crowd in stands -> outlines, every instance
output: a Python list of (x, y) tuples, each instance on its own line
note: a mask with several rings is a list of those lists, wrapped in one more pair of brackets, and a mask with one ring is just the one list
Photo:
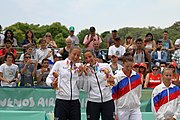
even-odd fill
[[(89, 27), (90, 34), (86, 35), (83, 42), (85, 48), (84, 57), (81, 56), (81, 50), (79, 47), (79, 41), (78, 37), (74, 35), (75, 28), (72, 25), (69, 29), (69, 35), (65, 41), (66, 45), (62, 48), (58, 48), (57, 44), (52, 38), (51, 33), (47, 32), (40, 40), (38, 45), (31, 30), (28, 30), (25, 34), (25, 38), (19, 46), (17, 39), (13, 37), (13, 32), (10, 30), (6, 30), (4, 35), (1, 33), (0, 40), (0, 75), (1, 87), (6, 86), (11, 87), (22, 86), (26, 87), (33, 86), (46, 87), (54, 85), (52, 70), (61, 70), (61, 72), (67, 75), (68, 72), (63, 68), (67, 65), (70, 65), (71, 70), (73, 65), (74, 72), (71, 71), (71, 76), (73, 75), (73, 77), (69, 79), (81, 80), (81, 78), (77, 78), (76, 73), (77, 66), (75, 66), (77, 62), (84, 64), (88, 67), (89, 63), (93, 70), (89, 73), (82, 68), (86, 76), (93, 79), (102, 81), (99, 86), (103, 88), (101, 92), (101, 101), (91, 98), (91, 94), (94, 94), (97, 84), (92, 81), (85, 81), (87, 85), (90, 84), (90, 87), (86, 86), (86, 90), (90, 93), (88, 99), (92, 102), (88, 102), (87, 114), (99, 118), (92, 112), (97, 109), (92, 109), (91, 107), (99, 109), (107, 109), (110, 104), (112, 113), (107, 113), (107, 111), (102, 112), (102, 116), (105, 120), (105, 113), (111, 119), (114, 107), (113, 105), (112, 96), (118, 103), (115, 107), (119, 109), (117, 117), (121, 118), (123, 115), (126, 119), (128, 115), (124, 113), (132, 114), (130, 111), (123, 112), (126, 108), (126, 104), (134, 104), (128, 107), (132, 107), (138, 116), (132, 116), (137, 120), (140, 116), (139, 102), (142, 88), (146, 89), (147, 88), (153, 89), (164, 81), (164, 85), (170, 86), (168, 80), (171, 80), (174, 88), (179, 90), (179, 88), (174, 87), (174, 85), (180, 86), (179, 78), (180, 70), (180, 39), (177, 39), (174, 44), (168, 37), (168, 31), (164, 31), (162, 34), (162, 38), (155, 40), (151, 33), (147, 33), (144, 38), (133, 39), (133, 36), (127, 36), (124, 43), (121, 37), (117, 35), (117, 30), (112, 30), (111, 36), (106, 40), (107, 46), (107, 54), (100, 49), (102, 42), (101, 36), (97, 35), (95, 27)], [(128, 93), (121, 96), (116, 96), (116, 94), (122, 94), (123, 90), (117, 86), (113, 86), (114, 82), (114, 77), (109, 77), (109, 73), (104, 68), (104, 64), (99, 63), (109, 63), (105, 66), (111, 69), (113, 75), (118, 82), (117, 85), (127, 81), (129, 76), (129, 80), (133, 80), (137, 82), (136, 86), (133, 86), (133, 82), (130, 82), (134, 90), (131, 91), (131, 86), (129, 89)], [(111, 93), (111, 88), (105, 87), (103, 81), (108, 78), (111, 78), (113, 95), (105, 93)], [(106, 105), (97, 107), (96, 102), (100, 102), (107, 101)], [(23, 51), (21, 55), (17, 56), (17, 47), (21, 47)], [(154, 105), (157, 102), (155, 97), (159, 95), (157, 88), (153, 95), (154, 95)], [(102, 72), (106, 75), (103, 79), (102, 74), (96, 74), (98, 71), (99, 73), (98, 67), (103, 69)], [(65, 66), (59, 68), (55, 66), (57, 61), (63, 61), (58, 63), (59, 66)], [(79, 77), (83, 74), (79, 68), (80, 72), (78, 74)], [(78, 96), (70, 96), (72, 100)], [(77, 90), (81, 88), (77, 85), (75, 89)], [(63, 111), (56, 108), (58, 113)], [(133, 102), (134, 97), (139, 97)], [(102, 94), (108, 98), (102, 98)], [(131, 98), (129, 101), (123, 100)], [(71, 77), (69, 76), (63, 76), (66, 78)], [(65, 101), (60, 101), (57, 103), (61, 103)], [(67, 60), (71, 60), (72, 64)], [(67, 83), (59, 83), (63, 85)], [(78, 105), (77, 101), (73, 101)], [(55, 116), (59, 118), (63, 116)], [(77, 84), (73, 82), (70, 84)], [(157, 111), (156, 107), (155, 105), (155, 111)], [(122, 101), (123, 101), (123, 105), (121, 106)], [(133, 71), (130, 71), (132, 67)], [(95, 74), (95, 77), (91, 75)], [(62, 98), (66, 100), (66, 97)]]
[[(123, 44), (123, 41), (119, 35), (118, 37), (117, 30), (112, 30), (111, 36), (106, 40), (107, 47), (107, 51), (102, 51), (100, 48), (102, 41), (101, 37), (98, 34), (97, 36), (95, 27), (89, 27), (90, 34), (86, 35), (83, 42), (86, 50), (92, 50), (95, 56), (96, 61), (101, 62), (109, 63), (114, 73), (118, 70), (122, 68), (122, 59), (124, 54), (128, 53), (133, 56), (134, 62), (133, 69), (141, 75), (142, 82), (145, 83), (142, 88), (153, 88), (160, 83), (161, 79), (161, 72), (163, 68), (161, 65), (165, 64), (165, 67), (174, 67), (175, 79), (179, 80), (180, 68), (180, 39), (177, 39), (174, 44), (168, 37), (168, 31), (164, 31), (161, 38), (154, 40), (152, 33), (147, 33), (144, 38), (139, 38), (134, 40), (132, 36), (127, 36)], [(79, 41), (78, 37), (74, 35), (75, 28), (72, 25), (69, 29), (69, 35), (65, 41), (66, 45), (62, 48), (58, 48), (56, 42), (52, 39), (52, 35), (48, 32), (43, 36), (39, 42), (39, 49), (36, 40), (34, 40), (34, 35), (32, 31), (28, 29), (25, 34), (25, 38), (19, 46), (16, 38), (14, 38), (13, 31), (7, 29), (4, 34), (5, 35), (1, 34), (0, 47), (1, 45), (0, 54), (0, 63), (2, 67), (7, 62), (7, 58), (6, 54), (10, 52), (14, 54), (13, 55), (12, 64), (18, 64), (18, 77), (15, 86), (34, 86), (35, 82), (37, 86), (46, 86), (45, 79), (52, 67), (55, 62), (60, 60), (64, 60), (68, 57), (71, 46), (79, 46)], [(7, 80), (1, 80), (1, 86), (3, 86), (3, 82), (12, 81), (16, 76), (12, 77), (6, 76), (4, 72), (11, 74), (11, 71), (1, 70), (2, 76)], [(16, 47), (22, 47), (23, 52), (19, 55), (17, 55)], [(12, 86), (11, 83), (7, 86)], [(83, 62), (81, 59), (80, 57), (81, 62)]]

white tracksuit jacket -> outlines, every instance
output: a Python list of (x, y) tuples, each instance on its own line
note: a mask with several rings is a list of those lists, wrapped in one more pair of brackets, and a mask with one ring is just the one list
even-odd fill
[(48, 86), (52, 86), (51, 85), (52, 80), (54, 80), (53, 72), (56, 71), (59, 73), (58, 82), (58, 84), (59, 90), (56, 90), (56, 98), (66, 100), (75, 100), (79, 99), (79, 91), (80, 89), (83, 84), (83, 78), (82, 76), (78, 76), (78, 73), (73, 68), (74, 65), (72, 65), (72, 71), (71, 68), (70, 61), (68, 58), (62, 61), (57, 61), (54, 65), (47, 78), (46, 77), (46, 82)]
[(121, 69), (115, 76), (115, 85), (112, 89), (112, 92), (113, 98), (115, 101), (116, 112), (119, 109), (133, 109), (140, 108), (140, 100), (142, 88), (142, 84), (140, 75), (134, 71), (132, 70), (130, 77), (127, 77)]
[(88, 101), (100, 103), (105, 102), (111, 100), (112, 100), (112, 95), (111, 86), (106, 86), (107, 82), (108, 81), (105, 81), (104, 77), (106, 76), (104, 72), (103, 71), (104, 68), (107, 68), (110, 72), (111, 75), (113, 75), (112, 71), (109, 65), (110, 64), (104, 63), (95, 63), (99, 65), (96, 66), (98, 66), (96, 70), (92, 70), (94, 69), (90, 67), (91, 70), (89, 72), (87, 78), (84, 79), (84, 83), (83, 88), (88, 94), (87, 99)]
[(165, 86), (163, 82), (161, 84), (155, 87), (152, 93), (151, 106), (152, 104), (152, 111), (154, 112), (156, 120), (163, 120), (168, 119), (174, 117), (172, 118), (178, 119), (176, 118), (180, 117), (180, 89), (179, 87), (174, 85), (175, 84), (172, 84), (168, 87)]

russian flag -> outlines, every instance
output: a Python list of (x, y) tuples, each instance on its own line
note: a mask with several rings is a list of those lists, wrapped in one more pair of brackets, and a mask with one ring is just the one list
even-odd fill
[[(175, 99), (180, 95), (180, 88), (178, 86), (174, 86), (172, 89), (172, 87), (165, 90), (164, 90), (158, 94), (153, 98), (154, 106), (154, 107), (156, 111), (157, 112), (162, 105), (167, 103), (168, 102)], [(168, 100), (168, 90), (169, 92), (169, 101)]]
[[(139, 85), (142, 84), (140, 75), (136, 73), (137, 74), (130, 77), (131, 78), (126, 77), (120, 81), (119, 81), (117, 85), (115, 85), (112, 89), (112, 96), (114, 100), (119, 98), (126, 94), (127, 93), (131, 90), (135, 88)], [(129, 80), (130, 78), (130, 82), (129, 84)]]

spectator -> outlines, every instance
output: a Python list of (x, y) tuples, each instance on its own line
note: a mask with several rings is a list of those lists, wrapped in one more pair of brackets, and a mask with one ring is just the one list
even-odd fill
[(49, 48), (47, 48), (47, 44), (46, 40), (42, 38), (39, 42), (40, 43), (40, 47), (36, 52), (35, 58), (38, 62), (39, 63), (38, 68), (39, 69), (41, 65), (39, 64), (41, 64), (43, 59), (48, 59), (49, 61), (49, 63), (55, 62), (53, 61), (53, 57), (52, 50)]
[(124, 48), (125, 46), (126, 50), (130, 48), (132, 45), (132, 41), (133, 43), (132, 38), (133, 37), (129, 36), (128, 37), (127, 36), (124, 44)]
[(79, 38), (78, 37), (74, 35), (75, 30), (74, 26), (70, 26), (72, 27), (69, 27), (69, 34), (68, 38), (70, 38), (72, 42), (73, 47), (74, 46), (78, 46), (79, 44)]
[(144, 84), (147, 73), (147, 65), (146, 64), (142, 62), (142, 63), (139, 64), (139, 72), (138, 73), (143, 75), (143, 86)]
[(72, 40), (70, 38), (66, 38), (66, 46), (58, 52), (62, 55), (64, 61), (67, 57), (68, 59), (70, 48), (71, 50), (72, 44)]
[(177, 39), (175, 42), (175, 50), (176, 50), (180, 49), (180, 39)]
[(180, 114), (180, 96), (179, 92), (180, 88), (179, 87), (172, 84), (171, 80), (173, 73), (171, 69), (167, 68), (163, 70), (162, 75), (162, 83), (154, 88), (153, 92), (152, 93), (152, 100), (151, 104), (152, 106), (152, 110), (155, 116), (156, 120), (177, 120), (179, 118)]
[(94, 41), (93, 44), (93, 51), (92, 49), (94, 56), (95, 54), (95, 57), (96, 61), (101, 63), (104, 62), (106, 60), (103, 61), (103, 56), (100, 50), (99, 46), (99, 42), (98, 41)]
[(112, 30), (111, 38), (110, 36), (107, 40), (107, 48), (108, 50), (110, 46), (114, 45), (114, 41), (117, 36), (117, 30)]
[(52, 38), (52, 36), (50, 32), (47, 32), (44, 37), (45, 41), (46, 39), (47, 44), (47, 48), (53, 48), (51, 49), (57, 48), (57, 44), (56, 43)]
[(156, 43), (154, 39), (153, 38), (153, 37), (152, 33), (147, 33), (145, 37), (144, 44), (145, 42), (145, 49), (147, 49), (149, 53), (150, 53), (156, 49)]
[(166, 51), (167, 53), (167, 57), (168, 55), (167, 59), (168, 57), (167, 61), (171, 61), (171, 58), (173, 53), (175, 49), (174, 45), (172, 41), (172, 39), (171, 41), (168, 37), (168, 31), (164, 31), (163, 33), (162, 46), (162, 50)]
[(41, 68), (37, 70), (37, 76), (36, 74), (37, 82), (37, 86), (40, 86), (43, 87), (41, 86), (46, 87), (47, 86), (46, 81), (46, 79), (50, 72), (49, 64), (48, 59), (43, 59), (41, 64)]
[[(99, 120), (101, 115), (102, 120), (113, 120), (114, 112), (114, 102), (112, 99), (112, 97), (111, 86), (107, 86), (107, 82), (109, 78), (109, 76), (113, 74), (110, 67), (107, 63), (99, 63), (95, 61), (95, 57), (93, 53), (89, 50), (84, 53), (84, 59), (86, 64), (90, 64), (90, 66), (86, 66), (85, 74), (87, 75), (87, 79), (84, 80), (84, 89), (87, 93), (88, 94), (87, 101), (87, 106), (86, 110), (87, 120)], [(106, 70), (106, 74), (105, 72)]]
[(5, 56), (6, 62), (1, 65), (0, 68), (0, 74), (1, 86), (7, 86), (12, 87), (17, 86), (15, 85), (19, 82), (18, 77), (18, 66), (12, 63), (14, 58), (14, 57), (13, 53), (8, 52)]
[(119, 64), (118, 63), (118, 57), (115, 55), (111, 55), (111, 63), (109, 64), (111, 68), (114, 75), (120, 70), (124, 67)]
[(63, 58), (61, 54), (57, 53), (54, 55), (54, 63), (58, 61), (64, 60), (63, 59)]
[(173, 53), (171, 60), (172, 58), (172, 61), (176, 63), (177, 67), (177, 73), (180, 74), (180, 49), (176, 49), (178, 50), (175, 50), (174, 55)]
[(37, 68), (37, 62), (31, 60), (31, 54), (29, 53), (25, 53), (24, 57), (24, 61), (23, 63), (19, 65), (19, 70), (21, 74), (20, 86), (34, 86), (34, 79), (36, 76), (35, 77)]
[(167, 62), (167, 53), (166, 52), (162, 50), (162, 40), (157, 40), (156, 43), (156, 50), (155, 50), (151, 52), (152, 66), (156, 65), (159, 66), (161, 62)]
[(26, 52), (21, 54), (20, 58), (19, 59), (20, 62), (23, 62), (24, 60), (24, 55), (25, 53), (29, 53), (31, 56), (31, 60), (34, 60), (35, 59), (35, 55), (33, 55), (33, 47), (32, 46), (28, 46), (26, 49)]
[(0, 24), (0, 47), (4, 46), (3, 45), (4, 38), (4, 34), (2, 32), (2, 26)]
[(148, 69), (150, 72), (151, 64), (151, 60), (150, 56), (148, 52), (148, 50), (144, 49), (143, 40), (140, 38), (136, 40), (136, 47), (133, 57), (134, 55), (134, 62), (138, 63), (145, 62), (143, 63), (148, 62)]
[(7, 52), (8, 53), (9, 52), (13, 53), (14, 59), (13, 60), (13, 64), (16, 56), (16, 49), (12, 48), (12, 44), (10, 40), (6, 40), (5, 43), (5, 48), (1, 48), (0, 51), (0, 63), (1, 61), (0, 65), (1, 64), (4, 62), (4, 58)]
[(26, 47), (33, 46), (31, 47), (36, 48), (36, 41), (34, 39), (34, 35), (32, 31), (31, 30), (27, 30), (29, 31), (26, 31), (25, 36), (25, 38), (21, 44), (23, 48), (28, 48)]
[(173, 71), (172, 78), (172, 82), (177, 81), (179, 81), (179, 74), (177, 74), (176, 69), (177, 66), (175, 62), (170, 62), (168, 66), (168, 68), (169, 68)]
[(147, 73), (145, 80), (144, 88), (154, 88), (161, 83), (161, 75), (162, 74), (158, 73), (159, 67), (155, 65), (155, 66), (152, 67), (152, 72), (151, 73)]
[(132, 56), (128, 55), (130, 56), (124, 56), (123, 61), (123, 67), (115, 76), (115, 86), (113, 86), (112, 91), (112, 95), (114, 100), (116, 100), (115, 103), (116, 108), (115, 110), (116, 112), (114, 113), (118, 116), (118, 120), (142, 120), (142, 116), (140, 110), (140, 100), (142, 88), (142, 84), (140, 75), (136, 72), (132, 70), (133, 60)]
[(139, 72), (139, 64), (137, 63), (133, 63), (132, 67), (132, 71), (133, 70), (139, 74), (141, 78), (142, 84), (144, 80), (144, 78), (143, 74)]
[(172, 39), (171, 41), (168, 37), (168, 31), (164, 31), (163, 33), (162, 46), (163, 48), (162, 49), (167, 51), (168, 52), (174, 51), (175, 50), (174, 45), (172, 41)]
[(121, 64), (122, 58), (125, 52), (125, 47), (121, 45), (122, 41), (120, 37), (116, 37), (114, 42), (116, 43), (114, 45), (109, 47), (108, 54), (108, 59), (112, 59), (111, 58), (112, 55), (116, 55), (118, 58), (118, 63)]
[(92, 50), (93, 48), (93, 43), (94, 41), (98, 41), (100, 45), (102, 42), (102, 41), (100, 37), (94, 32), (96, 31), (95, 27), (90, 27), (90, 34), (86, 35), (84, 39), (83, 43), (85, 46), (86, 50)]
[(6, 30), (4, 35), (5, 37), (3, 42), (2, 43), (3, 47), (6, 40), (10, 40), (12, 44), (12, 47), (17, 47), (18, 45), (17, 41), (14, 37), (14, 35), (12, 31), (10, 30)]
[[(69, 53), (69, 55), (67, 59), (61, 61), (57, 61), (54, 65), (46, 80), (46, 82), (48, 86), (52, 86), (52, 88), (56, 89), (56, 98), (54, 112), (54, 119), (61, 120), (68, 120), (66, 119), (73, 120), (81, 120), (81, 115), (79, 97), (79, 93), (81, 86), (82, 77), (78, 75), (82, 74), (81, 70), (75, 72), (76, 70), (75, 68), (76, 64), (79, 60), (79, 58), (81, 54), (81, 50), (79, 47), (75, 46), (76, 47), (72, 47)], [(58, 73), (57, 76), (53, 76), (54, 71)]]
[(166, 69), (167, 67), (167, 63), (165, 62), (161, 62), (160, 65), (160, 72), (161, 74), (165, 67)]

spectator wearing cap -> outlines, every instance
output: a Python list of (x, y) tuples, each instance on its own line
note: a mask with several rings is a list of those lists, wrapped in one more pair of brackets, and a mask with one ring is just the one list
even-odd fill
[[(4, 60), (4, 58), (6, 54), (6, 53), (11, 52), (14, 56), (15, 59), (16, 55), (16, 49), (12, 48), (12, 44), (10, 40), (6, 40), (5, 43), (5, 48), (1, 48), (0, 51), (0, 64), (2, 64)], [(14, 59), (13, 62), (14, 64)]]
[(58, 61), (64, 60), (63, 59), (63, 58), (61, 54), (60, 53), (56, 53), (54, 56), (54, 63)]
[(69, 37), (72, 41), (72, 45), (74, 46), (78, 46), (79, 44), (79, 38), (78, 37), (74, 35), (75, 29), (75, 27), (74, 26), (70, 26), (69, 29), (69, 34), (68, 39)]
[(111, 62), (109, 64), (111, 68), (114, 75), (120, 70), (124, 67), (118, 63), (118, 57), (114, 54), (112, 55), (111, 56)]
[(151, 52), (152, 66), (156, 65), (159, 66), (161, 62), (167, 62), (167, 53), (166, 52), (162, 50), (162, 40), (157, 40), (156, 43), (156, 50)]
[(175, 62), (170, 62), (168, 66), (168, 68), (169, 68), (173, 71), (172, 82), (177, 82), (175, 83), (179, 82), (179, 75), (176, 71), (176, 68), (177, 66)]
[(158, 85), (161, 84), (161, 75), (162, 74), (158, 73), (159, 67), (155, 65), (155, 66), (152, 67), (152, 72), (151, 73), (147, 73), (145, 80), (144, 88), (154, 88)]
[(146, 81), (144, 81), (146, 77), (147, 73), (147, 67), (146, 63), (143, 63), (143, 62), (139, 64), (139, 72), (137, 72), (143, 75), (143, 84), (144, 86), (144, 82)]
[(177, 39), (175, 42), (175, 50), (176, 50), (180, 49), (180, 39)]
[(86, 50), (92, 50), (93, 48), (93, 41), (98, 41), (100, 45), (102, 42), (102, 41), (100, 37), (95, 33), (96, 31), (95, 27), (90, 27), (89, 32), (90, 30), (90, 34), (86, 35), (84, 39), (83, 43), (85, 46)]
[(112, 55), (116, 55), (118, 58), (118, 63), (121, 64), (122, 62), (121, 61), (123, 56), (125, 52), (126, 51), (124, 46), (120, 45), (122, 44), (122, 41), (120, 37), (118, 37), (120, 36), (116, 37), (114, 42), (115, 44), (114, 45), (109, 47), (108, 54), (108, 59), (112, 59), (111, 58)]
[(107, 40), (107, 50), (110, 46), (114, 45), (114, 41), (117, 36), (117, 30), (112, 30), (111, 37), (110, 36)]
[(139, 64), (137, 63), (133, 63), (132, 67), (132, 71), (133, 70), (139, 74), (141, 78), (142, 84), (144, 80), (144, 77), (142, 73), (139, 73)]
[(150, 72), (151, 64), (151, 60), (150, 55), (148, 51), (148, 49), (147, 51), (144, 47), (143, 40), (140, 38), (139, 37), (136, 41), (136, 48), (133, 56), (134, 58), (134, 62), (140, 63), (143, 62), (143, 63), (148, 62), (148, 69)]
[(180, 84), (179, 75), (176, 71), (177, 66), (175, 62), (170, 62), (168, 66), (169, 69), (170, 67), (171, 71), (173, 71), (172, 79), (172, 83), (180, 87)]

